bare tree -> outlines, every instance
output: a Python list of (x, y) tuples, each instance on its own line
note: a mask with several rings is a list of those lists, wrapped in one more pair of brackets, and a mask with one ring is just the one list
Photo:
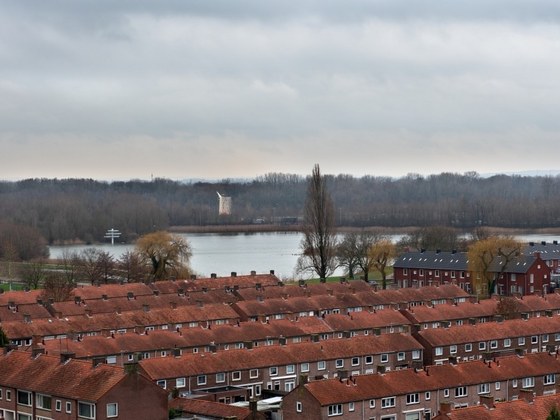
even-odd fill
[(298, 273), (315, 272), (323, 282), (336, 270), (336, 257), (337, 239), (334, 224), (334, 207), (330, 195), (327, 190), (325, 178), (321, 175), (319, 165), (315, 165), (309, 183), (304, 211), (303, 238), (300, 246), (302, 250), (296, 269)]
[(23, 264), (20, 266), (19, 275), (23, 281), (26, 288), (33, 289), (37, 289), (41, 286), (45, 279), (47, 273), (46, 264), (45, 260), (40, 259), (38, 260)]
[(147, 270), (142, 257), (138, 252), (132, 251), (128, 251), (123, 254), (117, 262), (117, 269), (119, 273), (122, 278), (126, 279), (127, 282), (142, 282), (148, 279), (149, 274), (149, 270)]
[(345, 268), (350, 279), (354, 279), (356, 272), (359, 267), (359, 256), (357, 250), (357, 242), (358, 236), (356, 232), (350, 232), (345, 234), (343, 238), (338, 245), (337, 249), (337, 253), (338, 265)]
[(56, 302), (59, 302), (67, 300), (71, 297), (75, 284), (63, 273), (51, 273), (46, 276), (43, 286), (43, 291), (41, 294), (41, 298), (45, 300), (51, 299)]

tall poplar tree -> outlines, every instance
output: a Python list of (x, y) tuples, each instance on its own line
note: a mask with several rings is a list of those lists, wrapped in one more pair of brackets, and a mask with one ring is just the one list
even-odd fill
[(319, 165), (315, 164), (309, 181), (304, 211), (303, 229), (302, 227), (303, 238), (300, 247), (303, 253), (298, 260), (298, 264), (296, 269), (299, 273), (310, 272), (314, 273), (323, 281), (335, 271), (336, 267), (337, 238), (334, 223), (335, 218), (333, 202), (327, 189), (325, 178), (321, 175)]

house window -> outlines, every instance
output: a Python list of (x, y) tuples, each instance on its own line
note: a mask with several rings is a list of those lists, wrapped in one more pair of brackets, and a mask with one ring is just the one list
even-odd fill
[(296, 412), (301, 413), (303, 409), (302, 402), (298, 401), (296, 403)]
[(335, 416), (342, 415), (343, 413), (342, 404), (336, 404), (332, 405), (329, 405), (328, 408), (328, 416)]
[(422, 276), (424, 276), (424, 270), (422, 269), (419, 270), (419, 275)]
[(519, 337), (518, 340), (518, 344), (521, 345), (525, 345), (525, 337)]
[(531, 339), (531, 343), (533, 344), (537, 344), (538, 342), (538, 336), (532, 336)]
[(62, 402), (60, 400), (56, 400), (55, 407), (56, 407), (56, 411), (60, 412), (62, 409)]
[(455, 388), (455, 397), (466, 397), (467, 395), (467, 387), (465, 386), (457, 386), (459, 387)]
[(504, 347), (510, 347), (511, 345), (511, 339), (507, 338), (505, 339), (504, 340)]
[(52, 409), (52, 399), (50, 396), (42, 394), (36, 394), (36, 407), (41, 409), (50, 410)]
[(419, 394), (417, 393), (413, 393), (411, 394), (407, 394), (407, 397), (406, 404), (418, 404), (419, 402)]
[(436, 356), (440, 356), (443, 355), (443, 347), (435, 347), (435, 354)]
[(163, 387), (161, 388), (166, 389), (166, 380), (159, 380), (156, 382), (158, 386)]
[(496, 349), (498, 347), (498, 343), (497, 340), (491, 340), (490, 344), (490, 348), (492, 349)]
[(523, 388), (530, 388), (534, 387), (534, 377), (526, 377), (528, 378), (523, 378), (522, 385)]
[(544, 382), (543, 380), (544, 385), (550, 385), (555, 383), (555, 374), (548, 374), (544, 376)]
[(17, 420), (33, 420), (31, 415), (20, 413), (18, 413)]
[(450, 354), (456, 354), (457, 352), (457, 345), (451, 345), (450, 348)]
[(440, 271), (439, 270), (435, 270), (435, 277), (440, 277)]
[(274, 376), (278, 375), (278, 367), (270, 367), (269, 370), (269, 374), (270, 376)]
[(449, 397), (449, 389), (444, 389), (444, 397)]
[(479, 342), (478, 348), (480, 349), (478, 350), (485, 350), (486, 348), (486, 342)]
[(387, 363), (388, 361), (388, 354), (381, 354), (381, 363)]
[(355, 411), (355, 406), (354, 402), (350, 402), (348, 405), (348, 410), (351, 412)]
[(295, 365), (293, 364), (291, 364), (286, 366), (286, 374), (294, 374), (295, 372)]
[(95, 417), (95, 405), (90, 403), (80, 402), (78, 402), (78, 417), (90, 419), (94, 419)]
[(17, 403), (21, 405), (30, 406), (32, 405), (32, 399), (31, 392), (18, 390), (17, 393)]
[(338, 368), (342, 368), (344, 365), (344, 360), (342, 359), (337, 359), (335, 363), (337, 369)]
[(259, 374), (259, 370), (257, 369), (251, 369), (249, 373), (250, 373), (250, 377), (251, 379), (258, 378)]
[(232, 374), (232, 379), (233, 381), (237, 381), (241, 380), (241, 371), (233, 371)]
[(451, 271), (451, 278), (456, 278), (456, 274), (455, 271)]
[(369, 355), (367, 356), (365, 356), (365, 364), (373, 364), (373, 356)]
[(472, 350), (472, 343), (469, 343), (465, 344), (465, 352), (471, 352)]
[(403, 275), (408, 275), (408, 270), (409, 269), (405, 268), (403, 270)]
[(351, 360), (352, 367), (353, 366), (358, 366), (360, 363), (360, 358), (358, 357), (353, 357)]
[(223, 372), (221, 372), (216, 374), (216, 383), (221, 383), (225, 382), (226, 376), (227, 375)]
[(430, 400), (431, 398), (431, 394), (428, 390), (428, 392), (425, 392), (425, 400)]
[(182, 388), (186, 386), (186, 378), (184, 377), (180, 378), (177, 378), (176, 381), (176, 388)]
[(2, 398), (2, 388), (0, 388), (0, 401)]
[(65, 409), (66, 413), (71, 414), (72, 410), (72, 403), (68, 401), (65, 404)]
[(421, 351), (419, 350), (413, 350), (412, 353), (412, 359), (416, 360), (419, 359), (420, 359), (421, 355)]
[(401, 361), (405, 359), (405, 352), (398, 352), (397, 356), (397, 360), (400, 361)]
[(500, 382), (496, 382), (494, 385), (494, 388), (497, 390), (495, 391), (499, 391), (502, 386), (502, 383)]
[(326, 368), (326, 362), (324, 361), (318, 361), (317, 364), (317, 369), (320, 370), (325, 370)]
[(307, 363), (302, 363), (300, 367), (302, 373), (303, 372), (309, 372), (310, 364), (306, 362)]
[(386, 408), (395, 407), (396, 398), (394, 397), (389, 397), (385, 398), (382, 398), (381, 403), (381, 408)]
[(107, 413), (107, 417), (109, 418), (118, 416), (118, 403), (108, 403), (106, 407)]
[(513, 388), (517, 388), (517, 379), (513, 379), (512, 382), (512, 386)]
[(206, 376), (207, 375), (198, 375), (197, 378), (197, 385), (205, 385), (207, 381)]
[(544, 334), (542, 337), (542, 342), (548, 342), (549, 340), (549, 336), (548, 334)]
[(490, 384), (486, 383), (482, 384), (479, 384), (478, 389), (478, 394), (486, 394), (490, 392)]
[(369, 399), (369, 407), (371, 408), (375, 408), (375, 399), (371, 399), (370, 401)]

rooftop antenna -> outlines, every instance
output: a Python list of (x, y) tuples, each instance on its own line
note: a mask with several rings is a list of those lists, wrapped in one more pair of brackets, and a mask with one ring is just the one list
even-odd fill
[(119, 238), (121, 235), (120, 231), (116, 229), (112, 228), (110, 229), (108, 229), (104, 237), (105, 238), (110, 238), (111, 240), (111, 245), (114, 245), (114, 242), (115, 238)]

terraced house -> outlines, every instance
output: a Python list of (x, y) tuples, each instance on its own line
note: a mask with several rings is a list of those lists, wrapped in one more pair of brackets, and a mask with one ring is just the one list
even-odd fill
[(482, 400), (515, 400), (525, 393), (544, 395), (555, 393), (557, 378), (560, 373), (560, 360), (555, 356), (544, 352), (521, 357), (515, 356), (504, 357), (490, 362), (476, 361), (453, 365), (433, 366), (418, 370), (410, 369), (380, 374), (358, 376), (346, 379), (334, 379), (302, 383), (284, 398), (283, 407), (284, 418), (314, 420), (340, 418), (355, 420), (371, 419), (382, 420), (419, 420), (430, 419), (437, 414), (442, 402), (448, 402), (456, 408), (476, 405)]
[(91, 362), (81, 361), (13, 350), (0, 356), (0, 418), (7, 420), (59, 420), (82, 419), (86, 420), (125, 419), (145, 419), (164, 420), (168, 418), (167, 393), (133, 368), (126, 369), (104, 365), (93, 366)]

